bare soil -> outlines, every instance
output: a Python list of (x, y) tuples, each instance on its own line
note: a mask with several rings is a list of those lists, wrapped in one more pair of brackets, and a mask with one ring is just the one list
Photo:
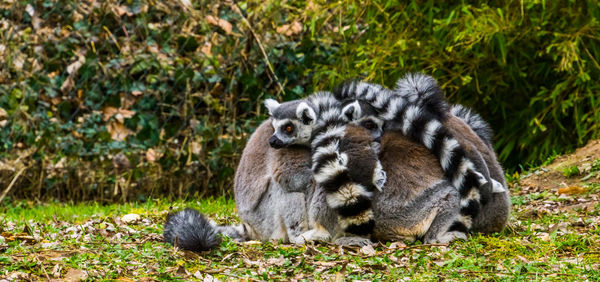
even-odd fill
[[(597, 192), (597, 188), (600, 183), (600, 171), (597, 167), (593, 168), (594, 160), (598, 164), (600, 157), (600, 140), (594, 140), (570, 154), (564, 155), (557, 158), (548, 165), (541, 167), (527, 175), (522, 176), (517, 185), (521, 187), (512, 194), (521, 195), (531, 195), (534, 193), (549, 193), (558, 197), (557, 201), (549, 201), (546, 199), (534, 200), (529, 203), (529, 208), (538, 212), (543, 212), (544, 210), (565, 211), (577, 209), (587, 210), (599, 203), (599, 196)], [(565, 173), (569, 170), (573, 170), (575, 165), (580, 173)]]

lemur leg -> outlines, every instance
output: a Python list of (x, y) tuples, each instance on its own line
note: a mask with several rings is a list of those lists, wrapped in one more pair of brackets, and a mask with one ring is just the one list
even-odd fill
[(387, 180), (387, 176), (385, 171), (384, 171), (380, 162), (378, 160), (376, 168), (374, 169), (373, 178), (373, 183), (375, 187), (376, 188), (380, 191), (382, 191), (385, 184)]
[(305, 232), (300, 235), (300, 239), (304, 241), (304, 243), (314, 241), (322, 241), (329, 242), (331, 239), (331, 235), (327, 230), (325, 227), (318, 223), (315, 223), (312, 227), (314, 228)]
[(293, 192), (293, 193), (282, 191), (282, 199), (279, 203), (279, 211), (281, 216), (281, 220), (285, 229), (289, 242), (296, 244), (302, 244), (306, 242), (301, 235), (308, 230), (308, 214), (306, 208), (306, 195), (303, 193)]
[(449, 185), (444, 189), (445, 195), (437, 199), (437, 214), (426, 233), (424, 234), (423, 239), (424, 243), (430, 244), (431, 243), (448, 243), (455, 240), (462, 239), (467, 239), (468, 230), (454, 230), (451, 226), (460, 215), (459, 198), (458, 194), (453, 186)]
[(345, 236), (335, 239), (334, 242), (335, 244), (345, 246), (360, 246), (373, 245), (374, 243), (368, 238), (356, 236)]

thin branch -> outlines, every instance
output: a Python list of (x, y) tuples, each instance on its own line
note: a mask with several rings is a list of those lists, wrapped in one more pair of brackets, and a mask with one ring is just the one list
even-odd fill
[(13, 178), (11, 182), (8, 186), (0, 196), (0, 203), (1, 203), (12, 188), (16, 182), (16, 181), (20, 176), (28, 167), (25, 167), (21, 169)]
[(242, 14), (241, 10), (238, 6), (238, 5), (234, 3), (234, 4), (231, 5), (232, 10), (239, 15), (242, 19), (242, 20), (246, 25), (249, 29), (258, 44), (259, 47), (265, 60), (269, 70), (273, 76), (275, 81), (279, 87), (280, 89), (278, 93), (278, 94), (281, 93), (285, 94), (284, 88), (283, 87), (274, 71), (274, 69), (267, 55), (260, 39), (245, 16)]

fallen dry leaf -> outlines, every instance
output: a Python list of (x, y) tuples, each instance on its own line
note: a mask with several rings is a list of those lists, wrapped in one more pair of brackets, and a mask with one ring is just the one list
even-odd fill
[(123, 123), (125, 118), (129, 118), (133, 117), (134, 114), (135, 116), (135, 112), (130, 110), (120, 108), (120, 109), (115, 108), (115, 107), (108, 106), (104, 108), (103, 107), (102, 113), (103, 111), (103, 119), (106, 121), (113, 117), (114, 116), (119, 122)]
[(586, 189), (582, 187), (578, 186), (569, 186), (571, 187), (563, 188), (559, 188), (557, 193), (560, 195), (569, 195), (582, 194), (586, 192)]
[(211, 50), (212, 46), (210, 42), (206, 42), (202, 48), (201, 47), (201, 52), (206, 55), (208, 56), (212, 56), (212, 52)]
[(60, 89), (62, 93), (65, 93), (70, 92), (74, 85), (74, 81), (72, 76), (68, 76), (63, 83), (60, 88)]
[(364, 245), (360, 250), (361, 253), (368, 256), (372, 256), (376, 254), (376, 252), (372, 245)]
[(84, 280), (88, 278), (88, 276), (87, 272), (79, 269), (69, 269), (65, 275), (64, 280), (65, 281), (80, 281)]
[(110, 134), (111, 134), (111, 138), (116, 141), (122, 141), (127, 137), (134, 134), (134, 132), (128, 128), (124, 126), (125, 125), (119, 122), (112, 122), (107, 125), (107, 129)]
[(6, 119), (8, 116), (7, 111), (5, 109), (1, 108), (0, 109), (0, 119)]
[(267, 264), (272, 265), (282, 266), (284, 264), (285, 260), (282, 254), (280, 257), (276, 258), (270, 258), (267, 260)]
[(200, 155), (202, 151), (202, 144), (198, 143), (200, 142), (192, 141), (189, 145), (193, 154), (196, 155)]
[(294, 23), (289, 24), (285, 24), (277, 28), (276, 31), (277, 33), (287, 35), (285, 36), (290, 36), (298, 34), (302, 32), (303, 28), (302, 24), (297, 21), (292, 22)]
[(232, 24), (225, 20), (220, 18), (217, 18), (213, 16), (210, 15), (206, 17), (206, 21), (210, 24), (213, 25), (218, 26), (224, 30), (228, 35), (232, 33)]
[(142, 217), (138, 214), (130, 213), (132, 214), (127, 214), (121, 217), (121, 221), (128, 224), (134, 223), (140, 220), (141, 218)]
[(147, 150), (145, 154), (146, 158), (149, 162), (153, 163), (157, 160), (160, 159), (161, 155), (160, 153), (159, 153), (155, 150), (151, 148)]

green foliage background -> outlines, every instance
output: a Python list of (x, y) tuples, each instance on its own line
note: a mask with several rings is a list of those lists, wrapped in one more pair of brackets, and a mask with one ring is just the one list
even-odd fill
[[(600, 63), (600, 9), (598, 1), (470, 1), (473, 3), (426, 1), (251, 1), (231, 2), (209, 1), (14, 1), (0, 0), (0, 179), (5, 187), (14, 179), (13, 195), (37, 198), (54, 197), (61, 199), (142, 199), (152, 194), (221, 194), (229, 191), (236, 162), (248, 136), (265, 116), (261, 103), (266, 96), (286, 100), (301, 98), (317, 90), (328, 90), (345, 79), (358, 77), (390, 87), (405, 72), (418, 71), (433, 75), (444, 89), (449, 100), (475, 108), (495, 128), (495, 148), (508, 170), (537, 163), (553, 154), (568, 151), (598, 137), (600, 130)], [(114, 137), (120, 131), (126, 138)]]

